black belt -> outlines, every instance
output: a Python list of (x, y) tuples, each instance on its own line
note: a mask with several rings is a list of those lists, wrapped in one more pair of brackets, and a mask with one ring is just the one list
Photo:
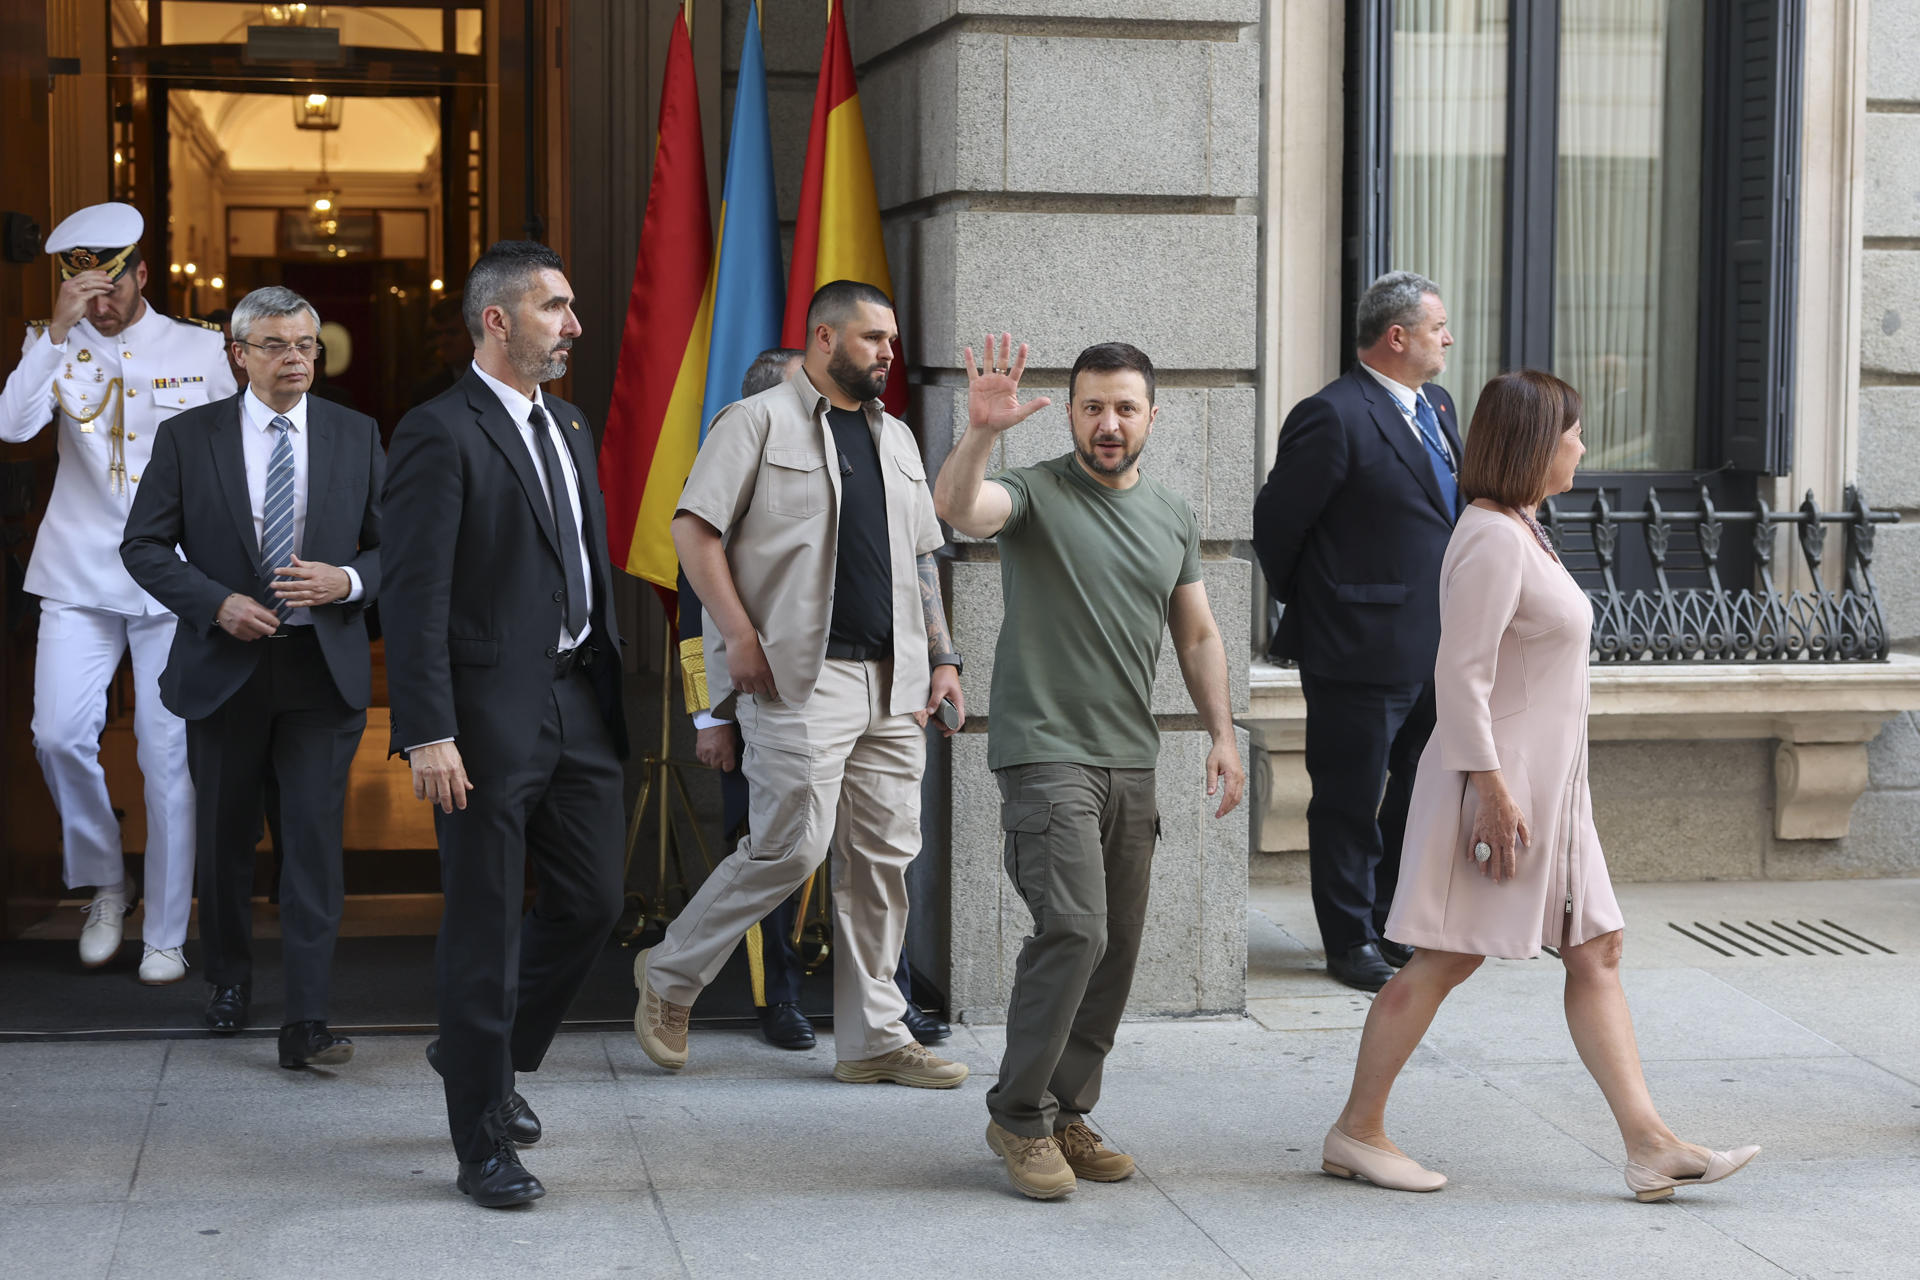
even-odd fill
[(827, 645), (825, 655), (827, 659), (862, 661), (876, 661), (892, 658), (892, 649), (890, 645), (876, 645), (830, 640)]
[(592, 644), (581, 644), (564, 651), (553, 648), (548, 651), (554, 662), (554, 678), (557, 680), (565, 677), (577, 669), (583, 671), (591, 670), (597, 657), (597, 650)]

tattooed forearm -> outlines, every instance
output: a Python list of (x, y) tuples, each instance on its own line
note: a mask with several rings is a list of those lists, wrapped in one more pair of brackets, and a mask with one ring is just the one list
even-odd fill
[(917, 569), (930, 655), (953, 653), (953, 644), (949, 633), (941, 597), (936, 559), (931, 552), (917, 556)]

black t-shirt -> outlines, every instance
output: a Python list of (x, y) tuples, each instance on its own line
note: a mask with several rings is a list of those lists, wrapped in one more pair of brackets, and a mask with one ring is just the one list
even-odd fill
[(841, 496), (834, 595), (829, 632), (830, 641), (891, 650), (893, 638), (893, 611), (890, 548), (884, 481), (878, 451), (864, 411), (829, 408), (826, 415), (839, 455), (828, 462), (840, 470)]

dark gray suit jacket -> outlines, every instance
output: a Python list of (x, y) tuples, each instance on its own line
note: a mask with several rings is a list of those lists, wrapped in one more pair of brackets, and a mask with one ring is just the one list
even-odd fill
[[(243, 445), (243, 391), (233, 397), (184, 411), (160, 428), (128, 520), (120, 553), (131, 577), (179, 618), (160, 688), (163, 704), (183, 719), (202, 719), (217, 710), (248, 680), (270, 640), (243, 642), (229, 635), (214, 622), (221, 603), (233, 592), (258, 599), (264, 575), (247, 486)], [(315, 634), (339, 694), (353, 708), (364, 709), (370, 701), (371, 681), (366, 612), (381, 588), (381, 507), (385, 461), (375, 420), (309, 394), (307, 399), (308, 499), (300, 558), (354, 569), (363, 586), (361, 599), (310, 609)]]

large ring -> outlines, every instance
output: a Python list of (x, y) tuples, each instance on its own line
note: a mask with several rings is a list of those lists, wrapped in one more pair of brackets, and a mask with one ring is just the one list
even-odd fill
[(1492, 855), (1492, 849), (1486, 841), (1478, 841), (1473, 847), (1473, 854), (1477, 862), (1482, 863), (1488, 862)]

